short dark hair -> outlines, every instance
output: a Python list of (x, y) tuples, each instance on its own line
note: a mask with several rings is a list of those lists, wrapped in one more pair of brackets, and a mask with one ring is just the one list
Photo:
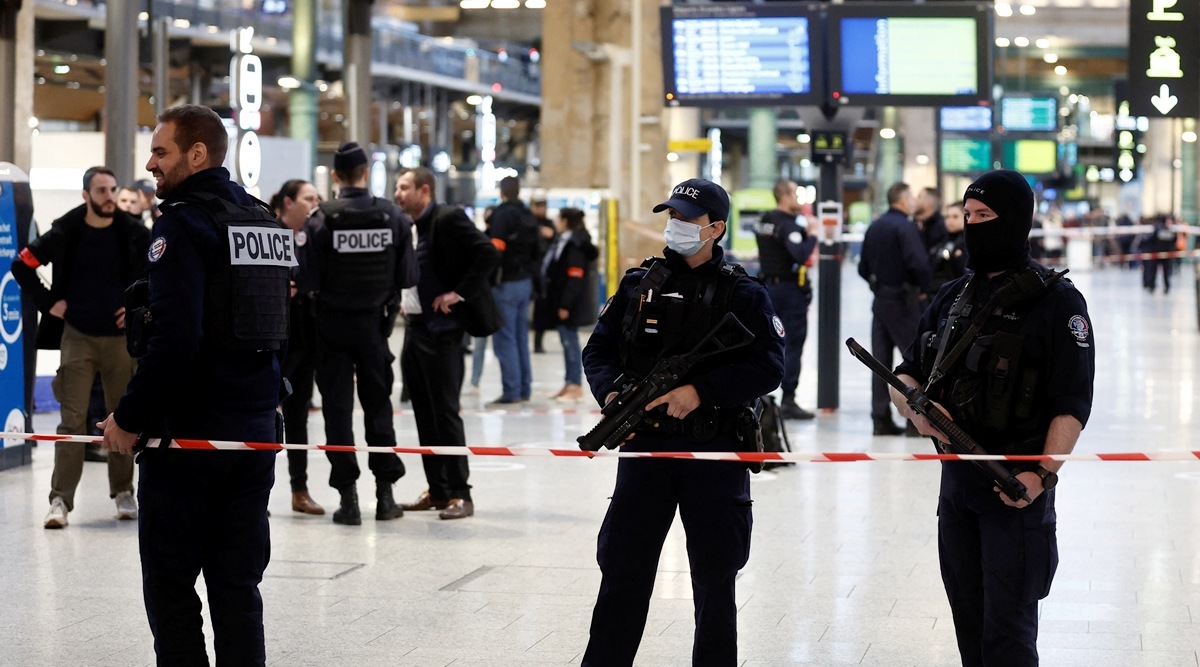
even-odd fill
[(790, 194), (795, 194), (797, 185), (792, 181), (788, 179), (781, 179), (774, 185), (773, 193), (776, 203), (780, 202), (782, 198)]
[(888, 188), (887, 193), (887, 202), (889, 206), (893, 205), (899, 202), (905, 193), (910, 192), (910, 187), (907, 183), (901, 182), (897, 182)]
[(942, 200), (942, 197), (939, 189), (934, 187), (926, 187), (921, 191), (926, 195), (927, 195), (933, 199), (935, 203), (935, 208), (940, 208)]
[(507, 200), (514, 200), (518, 198), (520, 190), (520, 182), (518, 178), (514, 176), (508, 176), (503, 178), (499, 182), (499, 189), (502, 199)]
[(309, 182), (302, 179), (291, 179), (284, 182), (279, 191), (272, 196), (269, 203), (272, 209), (277, 215), (282, 213), (284, 198), (289, 198), (295, 200), (300, 189)]
[(90, 191), (91, 182), (96, 175), (101, 174), (111, 176), (116, 180), (115, 173), (107, 167), (103, 166), (96, 166), (88, 169), (84, 172), (82, 182), (84, 191)]
[(364, 178), (369, 168), (367, 164), (359, 164), (349, 171), (335, 169), (333, 174), (344, 184), (350, 185), (358, 182)]
[(165, 109), (157, 118), (159, 124), (172, 123), (175, 127), (175, 142), (181, 151), (185, 153), (196, 143), (204, 144), (208, 152), (210, 166), (214, 167), (222, 165), (228, 151), (228, 134), (221, 118), (211, 109), (205, 106), (188, 104)]
[(566, 207), (559, 210), (559, 217), (566, 221), (568, 230), (573, 232), (585, 229), (584, 218), (585, 214), (582, 210), (570, 207)]
[(404, 168), (399, 171), (397, 177), (411, 173), (413, 176), (414, 184), (418, 190), (423, 186), (428, 186), (432, 194), (436, 186), (436, 179), (433, 173), (428, 167), (419, 166), (414, 168)]

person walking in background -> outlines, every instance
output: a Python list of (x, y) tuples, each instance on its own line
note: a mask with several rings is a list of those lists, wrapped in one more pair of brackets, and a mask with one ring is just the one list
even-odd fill
[[(288, 349), (284, 361), (282, 372), (291, 384), (292, 393), (281, 402), (285, 428), (285, 442), (292, 444), (308, 444), (308, 414), (313, 391), (317, 345), (315, 286), (311, 282), (311, 272), (305, 273), (310, 256), (303, 252), (297, 252), (298, 265), (292, 271)], [(307, 243), (307, 234), (302, 230), (310, 214), (321, 203), (316, 189), (310, 182), (299, 179), (285, 181), (270, 203), (278, 219), (292, 232), (295, 246), (302, 249)], [(307, 485), (308, 452), (304, 450), (287, 450), (287, 456), (293, 511), (322, 516), (326, 510), (310, 496)]]
[[(556, 236), (556, 224), (547, 217), (548, 207), (545, 197), (535, 197), (530, 200), (529, 209), (538, 225), (538, 253), (543, 259), (552, 246)], [(543, 341), (545, 332), (549, 329), (543, 327), (543, 323), (552, 318), (544, 317), (538, 318), (537, 305), (542, 302), (546, 292), (546, 286), (542, 273), (538, 272), (535, 276), (534, 287), (534, 316), (532, 322), (534, 348), (533, 354), (541, 354), (545, 352)], [(550, 329), (556, 328), (556, 325), (550, 325)]]
[(488, 220), (488, 235), (501, 255), (499, 279), (492, 291), (501, 316), (502, 327), (492, 336), (493, 349), (501, 370), (502, 395), (488, 405), (513, 404), (530, 399), (532, 391), (532, 375), (529, 344), (529, 306), (532, 297), (533, 277), (539, 272), (538, 229), (532, 213), (519, 199), (520, 181), (512, 176), (501, 179), (499, 186), (502, 200)]
[[(915, 204), (910, 188), (906, 183), (895, 183), (887, 191), (888, 210), (870, 225), (865, 235), (858, 270), (859, 275), (868, 282), (873, 293), (871, 337), (872, 356), (891, 369), (894, 349), (904, 350), (911, 341), (931, 286), (931, 270), (920, 232), (911, 219)], [(885, 382), (880, 377), (873, 377), (871, 411), (874, 435), (899, 435), (906, 431), (891, 420), (891, 402)]]
[(584, 223), (584, 211), (572, 208), (563, 208), (559, 212), (556, 228), (557, 234), (554, 244), (549, 248), (544, 259), (542, 274), (547, 293), (535, 310), (544, 320), (535, 323), (547, 329), (557, 327), (563, 349), (565, 371), (563, 388), (551, 397), (563, 401), (577, 401), (583, 397), (581, 353), (577, 327), (590, 325), (596, 321), (596, 310), (593, 290), (589, 293), (590, 280), (599, 252), (592, 242)]
[[(61, 406), (61, 418), (57, 433), (82, 435), (91, 433), (87, 419), (95, 377), (99, 374), (106, 409), (113, 410), (137, 368), (125, 347), (124, 289), (145, 274), (150, 232), (138, 220), (117, 207), (117, 183), (114, 173), (105, 167), (92, 167), (83, 174), (83, 203), (54, 222), (49, 232), (31, 242), (13, 262), (11, 270), (25, 297), (34, 300), (42, 316), (37, 335), (39, 349), (61, 349), (60, 366), (53, 382), (54, 393)], [(82, 474), (85, 451), (80, 443), (56, 443), (50, 495), (50, 508), (44, 520), (44, 528), (62, 528), (68, 524), (68, 513), (74, 510), (74, 496)], [(115, 499), (118, 519), (131, 520), (137, 518), (137, 505), (133, 494), (134, 462), (131, 456), (113, 452), (107, 456), (110, 498)], [(52, 267), (52, 283), (47, 289), (35, 271), (46, 263)]]
[[(1171, 218), (1167, 215), (1159, 214), (1153, 218), (1153, 230), (1146, 235), (1140, 245), (1140, 251), (1148, 253), (1164, 253), (1174, 251), (1176, 247), (1176, 233), (1170, 229)], [(1157, 275), (1161, 266), (1163, 278), (1164, 295), (1170, 292), (1170, 259), (1164, 258), (1148, 258), (1143, 260), (1143, 288), (1151, 294), (1156, 290)]]
[(812, 289), (808, 273), (817, 238), (796, 222), (802, 210), (797, 195), (797, 184), (789, 180), (780, 180), (773, 189), (777, 207), (763, 215), (755, 229), (760, 261), (760, 278), (765, 283), (773, 304), (784, 328), (785, 344), (785, 373), (781, 384), (782, 394), (779, 413), (786, 419), (808, 420), (814, 418), (814, 414), (797, 406), (794, 396), (799, 383), (802, 353), (808, 330), (808, 309), (812, 299)]

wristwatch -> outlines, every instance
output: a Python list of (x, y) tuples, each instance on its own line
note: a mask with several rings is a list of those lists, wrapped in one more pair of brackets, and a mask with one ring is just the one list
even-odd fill
[(1038, 465), (1033, 471), (1041, 478), (1044, 490), (1053, 490), (1057, 484), (1059, 479), (1056, 473)]

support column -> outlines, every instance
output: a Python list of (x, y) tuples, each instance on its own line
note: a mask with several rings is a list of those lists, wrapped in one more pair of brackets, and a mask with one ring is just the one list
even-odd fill
[(105, 55), (107, 62), (105, 70), (105, 84), (106, 88), (104, 114), (105, 148), (105, 163), (116, 175), (118, 183), (130, 183), (134, 177), (133, 157), (137, 122), (138, 75), (139, 70), (137, 22), (140, 5), (133, 0), (109, 0), (106, 13)]
[[(894, 183), (900, 181), (903, 177), (900, 158), (900, 141), (898, 135), (890, 139), (878, 138), (879, 144), (877, 174), (874, 185), (874, 204), (873, 209), (881, 213), (887, 209), (886, 190)], [(898, 125), (898, 115), (896, 107), (885, 107), (881, 114), (881, 129), (886, 128), (896, 129)]]
[[(1198, 215), (1197, 180), (1198, 176), (1198, 157), (1197, 152), (1200, 142), (1181, 142), (1181, 196), (1180, 215), (1187, 224), (1194, 226), (1200, 223), (1200, 215)], [(1182, 120), (1183, 133), (1191, 132), (1193, 137), (1197, 131), (1197, 121), (1193, 118), (1186, 118)]]
[[(308, 142), (308, 162), (310, 171), (316, 164), (316, 146), (319, 140), (318, 121), (319, 106), (318, 91), (315, 86), (316, 73), (317, 15), (318, 9), (316, 0), (292, 0), (293, 20), (291, 70), (292, 76), (300, 82), (300, 88), (290, 91), (288, 99), (289, 137)], [(308, 179), (312, 178), (312, 174), (307, 174)]]
[(776, 111), (771, 108), (754, 108), (749, 111), (748, 143), (749, 163), (749, 188), (771, 189), (779, 178), (776, 166)]
[[(0, 95), (6, 100), (16, 100), (17, 20), (20, 5), (14, 6), (10, 3), (0, 3)], [(0, 104), (0, 161), (16, 163), (15, 151), (16, 111), (14, 104)]]
[(156, 117), (169, 107), (169, 34), (171, 19), (167, 18), (152, 18), (151, 23), (153, 46), (154, 89), (154, 105)]
[(372, 94), (371, 77), (371, 22), (372, 0), (344, 0), (345, 13), (343, 20), (343, 77), (346, 108), (345, 141), (355, 141), (365, 146), (372, 143), (370, 120), (370, 107)]

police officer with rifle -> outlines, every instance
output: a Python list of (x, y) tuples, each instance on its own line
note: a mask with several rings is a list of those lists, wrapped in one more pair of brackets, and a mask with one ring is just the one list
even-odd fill
[[(652, 417), (630, 429), (623, 448), (630, 451), (744, 451), (753, 449), (758, 420), (752, 411), (758, 398), (776, 389), (783, 375), (784, 329), (762, 284), (736, 265), (725, 263), (722, 249), (716, 245), (725, 232), (730, 198), (718, 184), (696, 178), (679, 184), (655, 212), (669, 211), (664, 258), (652, 258), (627, 274), (603, 311), (582, 356), (591, 391), (601, 405), (637, 398), (623, 389), (643, 383), (662, 360), (695, 352), (695, 363), (657, 368), (677, 377), (654, 381), (664, 392), (643, 405)], [(748, 559), (752, 519), (748, 466), (732, 462), (653, 459), (621, 459), (608, 513), (599, 532), (597, 558), (603, 576), (582, 665), (632, 665), (644, 629), (660, 551), (678, 508), (688, 539), (696, 617), (693, 664), (737, 665), (735, 578)], [(604, 441), (584, 437), (584, 448), (598, 448)], [(748, 340), (738, 323), (754, 337)]]
[[(914, 393), (891, 388), (892, 403), (924, 434), (944, 443), (954, 440), (959, 428), (990, 455), (1050, 455), (1071, 453), (1090, 414), (1095, 363), (1094, 340), (1084, 298), (1068, 280), (1030, 259), (1028, 241), (1035, 199), (1027, 180), (1017, 172), (1001, 170), (984, 173), (964, 193), (968, 266), (973, 272), (944, 286), (921, 318), (917, 334), (895, 373), (905, 385), (921, 388), (934, 405), (918, 410)], [(963, 666), (1031, 667), (1037, 665), (1038, 601), (1047, 596), (1057, 564), (1055, 492), (1061, 461), (1003, 463), (1000, 473), (981, 474), (976, 467), (958, 462), (943, 463), (938, 508), (939, 547), (942, 576), (950, 604)], [(933, 409), (943, 410), (953, 421), (945, 433), (927, 418)]]
[[(365, 150), (354, 141), (341, 145), (334, 157), (334, 177), (340, 188), (336, 200), (322, 204), (305, 225), (308, 239), (305, 249), (313, 253), (312, 261), (304, 263), (314, 271), (310, 281), (316, 291), (318, 347), (315, 376), (322, 397), (327, 443), (339, 445), (354, 445), (352, 415), (355, 386), (363, 409), (366, 443), (370, 446), (396, 446), (391, 397), (394, 357), (387, 344), (398, 314), (401, 289), (416, 285), (418, 269), (412, 242), (412, 219), (391, 202), (371, 195), (367, 188), (368, 162)], [(340, 505), (333, 515), (333, 522), (345, 525), (362, 524), (356, 488), (360, 470), (353, 452), (326, 452), (331, 464), (330, 485), (340, 492)], [(404, 511), (394, 500), (392, 485), (405, 473), (404, 465), (395, 453), (370, 453), (367, 460), (376, 482), (376, 521), (400, 518)]]

